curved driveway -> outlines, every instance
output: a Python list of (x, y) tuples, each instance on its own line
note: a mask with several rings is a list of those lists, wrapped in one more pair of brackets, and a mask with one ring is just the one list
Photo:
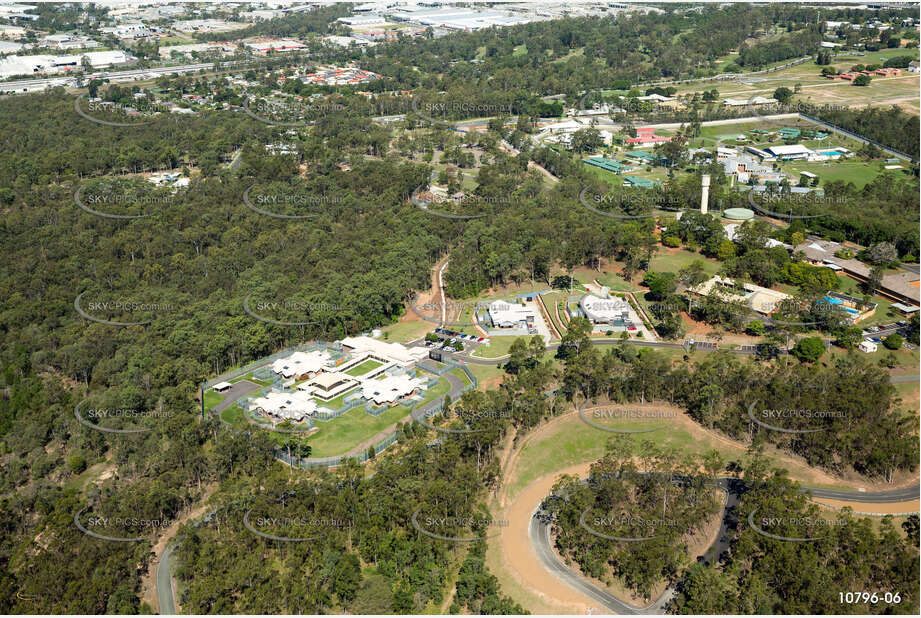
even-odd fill
[[(592, 599), (614, 614), (662, 614), (667, 603), (674, 597), (674, 586), (670, 586), (650, 605), (640, 608), (630, 605), (586, 579), (563, 563), (553, 551), (550, 536), (550, 527), (546, 518), (540, 516), (540, 505), (536, 506), (530, 519), (528, 535), (537, 556), (544, 567), (558, 578), (579, 592)], [(918, 499), (921, 486), (877, 492), (865, 492), (802, 487), (801, 491), (811, 493), (813, 498), (825, 498), (870, 503), (890, 503)], [(719, 481), (719, 488), (728, 493), (728, 499), (724, 507), (721, 525), (715, 541), (705, 554), (705, 561), (714, 562), (728, 547), (728, 513), (739, 501), (740, 483), (735, 479), (723, 477)]]

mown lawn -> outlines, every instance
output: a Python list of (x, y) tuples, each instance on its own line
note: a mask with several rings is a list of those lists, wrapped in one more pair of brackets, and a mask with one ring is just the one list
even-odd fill
[(334, 419), (324, 422), (316, 422), (315, 426), (320, 430), (306, 440), (312, 448), (311, 457), (323, 457), (340, 455), (346, 453), (357, 445), (367, 440), (403, 418), (409, 414), (409, 409), (402, 406), (396, 406), (376, 417), (368, 414), (363, 406), (359, 406)]
[[(480, 345), (475, 351), (474, 356), (481, 358), (498, 358), (508, 354), (511, 347), (516, 339), (521, 338), (518, 336), (500, 336), (489, 338), (489, 345)], [(520, 337), (526, 339), (529, 337)]]
[(361, 376), (381, 366), (383, 363), (370, 359), (347, 371), (346, 374), (352, 376)]
[(703, 261), (705, 271), (710, 274), (716, 274), (720, 267), (720, 263), (716, 260), (710, 259), (700, 254), (683, 249), (676, 251), (661, 249), (650, 261), (649, 270), (657, 272), (675, 272), (697, 260)]
[(224, 401), (225, 397), (212, 389), (205, 391), (204, 396), (204, 409), (209, 410), (219, 403)]
[[(852, 183), (859, 189), (873, 181), (880, 173), (880, 163), (876, 161), (868, 162), (854, 159), (825, 162), (797, 163), (789, 163), (782, 166), (783, 171), (798, 177), (801, 172), (806, 171), (816, 174), (819, 178), (820, 186), (839, 180)], [(901, 175), (903, 170), (894, 170)], [(833, 142), (829, 142), (828, 147), (832, 147)]]
[(411, 313), (411, 320), (398, 322), (383, 328), (383, 340), (392, 342), (405, 343), (416, 340), (422, 337), (427, 333), (433, 331), (437, 324), (419, 318), (415, 313)]

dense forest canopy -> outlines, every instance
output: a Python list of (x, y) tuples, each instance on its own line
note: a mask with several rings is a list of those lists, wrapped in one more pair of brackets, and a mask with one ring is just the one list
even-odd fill
[[(745, 205), (716, 164), (664, 183), (651, 200), (637, 199), (638, 190), (608, 186), (563, 152), (536, 147), (511, 156), (501, 140), (523, 147), (527, 120), (463, 137), (411, 116), (397, 130), (368, 119), (398, 107), (343, 92), (344, 107), (296, 129), (273, 127), (242, 112), (242, 99), (218, 79), (213, 91), (229, 108), (187, 115), (162, 114), (149, 124), (118, 128), (92, 123), (74, 113), (74, 96), (58, 91), (0, 99), (0, 243), (0, 472), (0, 610), (10, 613), (151, 613), (142, 597), (158, 530), (208, 498), (206, 513), (179, 528), (175, 571), (184, 611), (207, 613), (524, 613), (487, 567), (485, 542), (459, 546), (417, 532), (414, 514), (490, 520), (489, 500), (502, 481), (502, 449), (541, 424), (586, 402), (672, 402), (700, 425), (752, 446), (743, 477), (747, 490), (737, 518), (767, 506), (811, 513), (782, 472), (770, 470), (759, 451), (767, 444), (833, 474), (859, 474), (878, 483), (917, 470), (918, 430), (883, 369), (847, 352), (828, 365), (718, 353), (692, 359), (625, 344), (596, 348), (574, 321), (552, 359), (540, 339), (517, 343), (490, 389), (464, 392), (459, 402), (474, 433), (437, 433), (418, 423), (400, 425), (396, 444), (363, 467), (351, 460), (337, 469), (298, 471), (279, 464), (266, 433), (229, 431), (216, 417), (198, 414), (197, 388), (206, 379), (307, 339), (333, 340), (395, 323), (419, 291), (430, 288), (432, 265), (450, 254), (443, 281), (450, 298), (471, 298), (492, 287), (536, 281), (558, 286), (553, 276), (617, 259), (628, 279), (640, 278), (667, 301), (680, 274), (649, 271), (661, 239), (653, 217), (629, 220), (595, 216), (579, 200), (585, 190), (614, 195), (613, 206), (646, 215), (655, 204), (693, 205), (699, 198), (700, 173), (713, 174), (712, 198), (725, 207)], [(355, 58), (386, 77), (370, 89), (418, 88), (424, 103), (448, 96), (542, 110), (537, 93), (569, 93), (612, 84), (717, 71), (722, 57), (777, 24), (785, 31), (780, 51), (749, 45), (743, 55), (754, 65), (809, 51), (817, 12), (784, 3), (611, 18), (566, 19), (380, 45)], [(780, 547), (742, 527), (732, 530), (732, 551), (723, 568), (687, 564), (681, 535), (649, 547), (653, 559), (639, 565), (623, 548), (586, 538), (572, 526), (557, 541), (588, 572), (626, 577), (634, 591), (645, 592), (663, 578), (679, 586), (674, 611), (781, 612), (834, 611), (835, 589), (901, 590), (909, 612), (917, 609), (917, 533), (904, 539), (887, 519), (877, 527), (846, 513), (844, 524), (821, 546)], [(918, 255), (918, 179), (883, 174), (860, 190), (844, 182), (827, 186), (834, 203), (808, 206), (828, 215), (811, 224), (814, 231), (863, 243), (891, 242), (899, 255)], [(631, 467), (633, 452), (610, 450), (589, 484), (569, 479), (560, 485), (574, 502), (559, 512), (565, 526), (587, 505), (612, 507), (603, 492), (632, 497), (650, 510), (668, 488)], [(753, 224), (741, 233), (739, 253), (721, 261), (731, 275), (824, 291), (826, 281), (788, 256), (762, 249), (769, 233), (789, 241), (808, 229), (802, 224), (774, 232)], [(432, 153), (438, 150), (454, 168), (470, 167), (471, 146), (479, 152), (470, 201), (456, 208), (479, 219), (447, 220), (415, 206), (409, 198), (433, 179)], [(859, 111), (830, 120), (885, 143), (900, 144), (917, 123), (896, 112)], [(349, 7), (336, 5), (280, 21), (259, 22), (240, 34), (324, 35)], [(818, 433), (791, 434), (769, 430), (751, 420), (752, 406), (823, 411)], [(243, 308), (247, 297), (310, 306), (308, 325), (291, 327), (253, 319)], [(712, 495), (701, 484), (683, 487), (682, 523), (698, 531), (712, 513)], [(718, 255), (726, 233), (690, 214), (675, 234)], [(82, 521), (130, 514), (138, 523), (99, 528), (103, 534), (144, 537), (138, 543), (102, 542), (73, 524), (76, 513)], [(103, 433), (80, 420), (79, 410), (118, 408), (142, 413), (105, 426), (141, 430), (130, 434)], [(645, 448), (638, 455), (681, 476), (708, 464)], [(266, 534), (320, 537), (309, 543), (278, 543), (252, 532), (249, 517), (290, 518), (294, 525), (254, 524)], [(269, 97), (284, 60), (269, 59), (273, 73), (248, 72), (260, 97)], [(176, 170), (191, 181), (185, 188), (153, 187), (149, 172)], [(205, 81), (190, 76), (158, 80), (190, 93), (207, 91)], [(784, 567), (808, 564), (812, 586), (796, 587)], [(109, 100), (129, 99), (133, 89), (99, 85)], [(448, 525), (444, 533), (467, 536), (480, 530)], [(361, 52), (327, 50), (326, 58), (340, 60)], [(294, 145), (285, 155), (270, 152), (282, 140)], [(632, 486), (606, 473), (632, 472)], [(534, 162), (560, 178), (552, 187)], [(801, 209), (787, 194), (779, 204)], [(512, 55), (521, 44), (533, 53)]]

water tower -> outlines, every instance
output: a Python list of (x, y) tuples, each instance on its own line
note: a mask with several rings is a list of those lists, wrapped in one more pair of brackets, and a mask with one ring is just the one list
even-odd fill
[(701, 175), (701, 199), (700, 210), (701, 214), (707, 214), (708, 210), (709, 189), (710, 183), (710, 175)]

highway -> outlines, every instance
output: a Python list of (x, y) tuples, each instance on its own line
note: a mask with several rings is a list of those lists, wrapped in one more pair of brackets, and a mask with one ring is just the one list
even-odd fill
[[(605, 609), (615, 614), (661, 614), (674, 595), (674, 586), (670, 586), (650, 605), (640, 608), (630, 605), (584, 578), (564, 564), (553, 551), (548, 518), (540, 514), (540, 505), (536, 506), (529, 524), (529, 538), (538, 558), (544, 567), (558, 578), (579, 592), (601, 604)], [(811, 493), (813, 498), (824, 498), (867, 503), (893, 503), (919, 499), (920, 486), (879, 492), (865, 492), (802, 487), (801, 491)], [(737, 505), (744, 486), (736, 479), (725, 477), (718, 481), (719, 488), (729, 495), (724, 506), (721, 525), (715, 541), (705, 554), (705, 561), (715, 561), (729, 546), (728, 536), (732, 507)]]
[[(86, 81), (93, 79), (108, 79), (111, 83), (152, 79), (162, 75), (181, 74), (211, 69), (214, 67), (214, 63), (199, 63), (178, 66), (136, 69), (98, 73), (83, 74), (81, 77)], [(14, 93), (30, 91), (42, 90), (48, 87), (63, 86), (71, 86), (76, 76), (70, 75), (60, 75), (51, 77), (30, 79), (5, 82), (0, 82), (0, 91), (13, 91)]]

